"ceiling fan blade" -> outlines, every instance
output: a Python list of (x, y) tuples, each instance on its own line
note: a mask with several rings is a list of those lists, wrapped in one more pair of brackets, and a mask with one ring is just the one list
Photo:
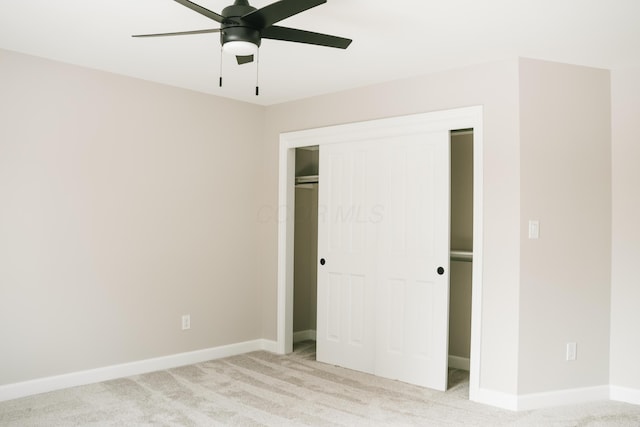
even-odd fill
[(223, 22), (224, 18), (220, 15), (210, 10), (192, 2), (188, 0), (173, 0), (180, 4), (215, 21), (221, 23)]
[(213, 33), (220, 32), (222, 29), (206, 29), (204, 30), (198, 30), (178, 32), (160, 33), (154, 34), (150, 34), (132, 35), (132, 37), (161, 37), (166, 36), (187, 35), (198, 34)]
[(302, 43), (345, 49), (351, 44), (352, 40), (345, 38), (324, 34), (312, 32), (285, 27), (277, 26), (272, 26), (262, 30), (262, 38)]
[(238, 55), (236, 57), (238, 65), (241, 65), (253, 62), (254, 61), (254, 57), (253, 55), (249, 55), (243, 56)]
[(250, 24), (256, 28), (263, 29), (289, 17), (319, 5), (324, 3), (328, 0), (281, 0), (254, 11), (242, 16), (242, 20)]

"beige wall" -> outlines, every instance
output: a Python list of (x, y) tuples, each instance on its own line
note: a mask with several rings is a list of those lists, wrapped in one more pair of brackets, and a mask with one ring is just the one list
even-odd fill
[[(521, 235), (520, 266), (520, 322), (519, 393), (523, 394), (608, 384), (611, 248), (611, 161), (610, 80), (608, 71), (525, 59), (520, 61), (520, 111), (521, 165), (520, 196), (521, 200), (520, 229)], [(540, 220), (540, 239), (528, 240), (528, 223), (529, 219)], [(576, 362), (565, 361), (566, 342), (576, 342), (578, 353)]]
[(484, 105), (484, 229), (485, 233), (484, 248), (483, 331), (481, 387), (512, 393), (516, 393), (517, 385), (519, 254), (519, 159), (518, 112), (518, 60), (495, 63), (357, 89), (269, 107), (266, 116), (265, 140), (259, 193), (261, 212), (271, 214), (261, 216), (260, 249), (262, 263), (260, 273), (264, 279), (263, 336), (269, 339), (276, 339), (277, 252), (278, 162), (279, 133), (284, 132), (373, 119), (476, 105)]
[[(261, 338), (260, 287), (256, 269), (256, 175), (265, 109), (251, 105), (0, 50), (0, 385), (4, 384)], [(192, 330), (180, 331), (180, 315), (191, 313)]]
[(638, 268), (640, 257), (640, 165), (640, 131), (638, 127), (638, 121), (640, 117), (640, 68), (626, 71), (616, 71), (612, 73), (612, 100), (613, 168), (613, 219), (611, 329), (611, 361), (610, 380), (613, 385), (640, 390), (640, 370), (637, 365), (640, 358), (640, 334), (637, 329), (640, 324), (640, 275)]

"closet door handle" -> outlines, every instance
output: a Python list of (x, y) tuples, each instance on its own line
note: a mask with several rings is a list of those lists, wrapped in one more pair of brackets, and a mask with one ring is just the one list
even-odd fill
[(323, 258), (320, 259), (320, 263), (323, 267), (324, 266), (326, 262), (327, 261)]
[(442, 268), (441, 266), (437, 268), (437, 271), (438, 275), (443, 275), (445, 271), (443, 267)]

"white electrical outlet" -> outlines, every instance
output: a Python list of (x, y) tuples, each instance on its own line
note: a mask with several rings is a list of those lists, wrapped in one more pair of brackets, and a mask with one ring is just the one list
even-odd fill
[(574, 342), (570, 342), (566, 344), (566, 361), (575, 361), (577, 357), (577, 344)]
[(186, 314), (182, 316), (182, 330), (186, 330), (190, 329), (190, 314)]

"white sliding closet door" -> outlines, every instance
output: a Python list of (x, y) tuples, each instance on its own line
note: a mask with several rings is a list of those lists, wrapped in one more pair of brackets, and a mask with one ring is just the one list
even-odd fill
[(376, 245), (375, 228), (368, 218), (374, 202), (373, 197), (376, 189), (371, 180), (373, 175), (377, 153), (371, 143), (345, 143), (320, 146), (320, 180), (318, 198), (318, 255), (321, 259), (318, 267), (317, 360), (373, 374), (375, 366), (375, 321), (373, 308), (375, 304), (375, 258), (371, 256), (372, 250)]
[(325, 145), (320, 147), (320, 165), (318, 255), (327, 262), (318, 268), (318, 300), (317, 359), (321, 361), (445, 391), (447, 384), (449, 229), (449, 133), (443, 131), (385, 138), (372, 142), (355, 142)]
[(448, 374), (449, 259), (450, 178), (449, 151), (450, 138), (448, 131), (398, 138), (391, 144), (385, 144), (383, 185), (380, 189), (384, 201), (385, 215), (380, 225), (380, 236), (377, 254), (377, 288), (376, 374), (385, 377), (440, 390), (446, 390)]

